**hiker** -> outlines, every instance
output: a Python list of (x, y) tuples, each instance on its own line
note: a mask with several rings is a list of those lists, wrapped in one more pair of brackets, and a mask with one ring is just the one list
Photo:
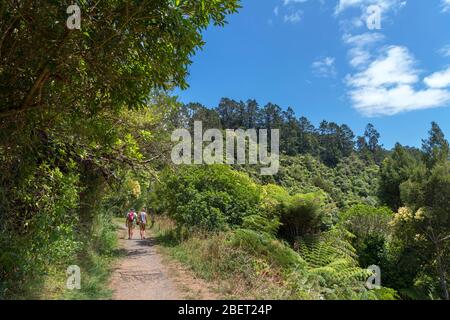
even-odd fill
[(137, 215), (133, 208), (127, 213), (126, 220), (126, 225), (128, 228), (128, 239), (131, 240), (133, 236), (133, 229), (134, 229), (137, 218)]
[(140, 234), (141, 240), (144, 239), (145, 239), (146, 228), (147, 222), (147, 214), (145, 208), (144, 209), (143, 207), (138, 216), (138, 222), (140, 229)]

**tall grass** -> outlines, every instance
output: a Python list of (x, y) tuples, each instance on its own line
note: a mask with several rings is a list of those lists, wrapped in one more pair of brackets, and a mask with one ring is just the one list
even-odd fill
[(97, 217), (94, 225), (93, 232), (87, 246), (80, 259), (80, 266), (82, 274), (80, 290), (65, 290), (61, 298), (68, 299), (96, 300), (101, 299), (110, 299), (112, 295), (112, 291), (108, 288), (108, 284), (114, 260), (120, 256), (118, 248), (117, 226), (111, 219), (109, 215), (103, 214)]
[(260, 233), (250, 230), (241, 229), (209, 234), (197, 233), (181, 240), (180, 234), (170, 220), (164, 217), (159, 217), (153, 230), (156, 234), (156, 238), (170, 256), (189, 266), (198, 276), (214, 283), (220, 296), (226, 299), (315, 299), (320, 298), (305, 273), (305, 263), (300, 256), (285, 244), (264, 233)]

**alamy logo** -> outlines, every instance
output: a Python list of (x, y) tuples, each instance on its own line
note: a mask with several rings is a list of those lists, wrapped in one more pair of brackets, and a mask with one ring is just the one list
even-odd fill
[[(264, 129), (250, 129), (244, 130), (240, 129), (236, 130), (229, 129), (225, 130), (226, 155), (224, 158), (224, 139), (222, 131), (218, 129), (208, 129), (203, 134), (203, 129), (202, 122), (196, 121), (194, 124), (194, 139), (192, 139), (190, 132), (185, 129), (178, 129), (173, 132), (171, 138), (172, 142), (178, 142), (172, 150), (171, 157), (172, 161), (177, 165), (184, 164), (227, 164), (231, 165), (236, 164), (246, 164), (255, 165), (259, 164), (267, 167), (261, 168), (260, 175), (275, 175), (279, 169), (279, 129), (274, 129), (270, 130), (270, 153), (268, 150), (268, 130)], [(204, 147), (205, 142), (210, 144)]]
[(367, 28), (370, 30), (380, 30), (381, 28), (381, 8), (376, 5), (372, 5), (367, 8), (367, 12), (368, 16), (366, 22)]
[(380, 289), (381, 287), (381, 270), (379, 266), (375, 265), (372, 265), (367, 268), (368, 271), (372, 272), (372, 274), (367, 280), (365, 286), (370, 290), (376, 289)]
[(66, 11), (67, 14), (71, 15), (67, 18), (66, 25), (68, 29), (73, 30), (75, 29), (80, 30), (81, 28), (81, 11), (79, 6), (75, 4), (68, 6), (68, 7)]
[(68, 277), (66, 283), (66, 285), (67, 289), (72, 290), (76, 289), (79, 290), (81, 289), (81, 271), (79, 266), (75, 265), (72, 265), (67, 268), (66, 273)]

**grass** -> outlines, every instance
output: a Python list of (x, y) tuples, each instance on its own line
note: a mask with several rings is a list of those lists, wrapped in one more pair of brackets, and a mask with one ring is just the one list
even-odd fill
[(65, 290), (63, 297), (64, 299), (73, 300), (91, 300), (110, 299), (112, 295), (112, 291), (108, 287), (111, 271), (111, 265), (114, 263), (115, 257), (111, 256), (104, 256), (94, 253), (90, 253), (89, 263), (84, 263), (85, 266), (82, 269), (81, 290)]
[(300, 257), (285, 244), (264, 234), (260, 234), (249, 230), (237, 230), (213, 234), (196, 234), (183, 239), (176, 230), (175, 225), (171, 220), (165, 217), (158, 217), (152, 231), (156, 235), (156, 239), (163, 249), (163, 253), (179, 261), (190, 268), (197, 276), (206, 280), (214, 285), (221, 298), (228, 299), (312, 299), (317, 298), (316, 293), (306, 283), (307, 278), (303, 278), (301, 270), (304, 266)]
[[(287, 244), (263, 232), (245, 229), (238, 229), (217, 233), (198, 233), (182, 238), (183, 233), (178, 232), (174, 222), (166, 217), (158, 217), (155, 226), (152, 230), (164, 253), (187, 266), (199, 277), (209, 282), (222, 299), (291, 300), (348, 299), (379, 299), (394, 300), (399, 298), (394, 290), (386, 288), (371, 291), (362, 290), (365, 280), (360, 279), (359, 273), (353, 276), (348, 271), (355, 272), (354, 268), (349, 269), (344, 265), (340, 264), (340, 259), (333, 260), (334, 264), (328, 263), (323, 266), (315, 267)], [(314, 257), (323, 252), (319, 249), (314, 252)]]
[(40, 283), (36, 283), (36, 288), (28, 291), (36, 293), (24, 298), (27, 299), (54, 300), (93, 300), (110, 299), (112, 292), (107, 288), (112, 265), (116, 257), (101, 255), (92, 251), (85, 254), (85, 256), (79, 264), (81, 271), (81, 289), (69, 290), (66, 286), (67, 277), (66, 272), (67, 266), (63, 266), (48, 273)]
[(112, 295), (112, 291), (108, 287), (110, 276), (112, 271), (112, 267), (115, 261), (123, 255), (118, 246), (118, 235), (117, 237), (118, 226), (124, 220), (116, 217), (112, 219), (100, 217), (100, 221), (97, 221), (90, 243), (92, 244), (83, 255), (80, 266), (82, 273), (81, 286), (81, 290), (65, 290), (64, 299), (83, 300), (91, 300), (110, 299)]
[(109, 281), (114, 262), (122, 255), (118, 248), (117, 225), (119, 219), (114, 218), (112, 221), (105, 217), (99, 217), (95, 224), (95, 226), (90, 238), (85, 241), (86, 244), (72, 264), (78, 265), (81, 270), (81, 289), (69, 290), (66, 286), (68, 276), (66, 274), (67, 264), (61, 264), (48, 267), (48, 271), (44, 276), (29, 283), (28, 287), (20, 298), (25, 299), (56, 300), (101, 300), (110, 299), (112, 295), (112, 291), (108, 288)]

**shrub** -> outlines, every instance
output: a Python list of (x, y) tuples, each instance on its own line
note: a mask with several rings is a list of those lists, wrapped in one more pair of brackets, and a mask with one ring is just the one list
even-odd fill
[(389, 208), (385, 207), (379, 208), (367, 205), (359, 204), (352, 207), (340, 215), (340, 220), (339, 224), (351, 232), (356, 236), (352, 242), (356, 249), (359, 257), (360, 265), (367, 266), (375, 264), (381, 266), (386, 266), (387, 260), (387, 252), (386, 245), (390, 232), (390, 228), (389, 224), (393, 217), (393, 213)]
[(230, 167), (223, 165), (213, 165), (209, 166), (185, 166), (174, 172), (165, 171), (162, 182), (157, 188), (157, 193), (159, 202), (158, 206), (177, 222), (178, 226), (192, 229), (197, 228), (212, 231), (223, 230), (230, 226), (237, 226), (242, 224), (244, 217), (260, 213), (261, 190), (246, 174), (234, 171)]
[(364, 237), (375, 234), (379, 234), (387, 236), (389, 233), (389, 223), (393, 217), (393, 213), (388, 207), (381, 207), (379, 208), (363, 204), (359, 204), (353, 206), (349, 209), (340, 215), (340, 223), (344, 225), (346, 229), (352, 232), (358, 237)]
[[(9, 214), (2, 217), (0, 243), (0, 298), (13, 298), (35, 294), (29, 290), (32, 285), (38, 285), (42, 280), (42, 275), (49, 271), (49, 266), (56, 268), (73, 261), (81, 245), (76, 236), (76, 227), (79, 221), (75, 213), (78, 200), (78, 176), (71, 173), (65, 173), (46, 164), (43, 164), (33, 169), (22, 182), (17, 184), (14, 190), (9, 190), (10, 196), (16, 205), (5, 210)], [(3, 206), (6, 201), (0, 201), (0, 212)]]
[(323, 204), (324, 194), (321, 192), (313, 192), (315, 193), (303, 194), (297, 194), (290, 197), (281, 204), (281, 216), (280, 220), (282, 224), (280, 231), (283, 237), (293, 242), (296, 238), (308, 235), (316, 234), (321, 228), (324, 222), (324, 217)]

